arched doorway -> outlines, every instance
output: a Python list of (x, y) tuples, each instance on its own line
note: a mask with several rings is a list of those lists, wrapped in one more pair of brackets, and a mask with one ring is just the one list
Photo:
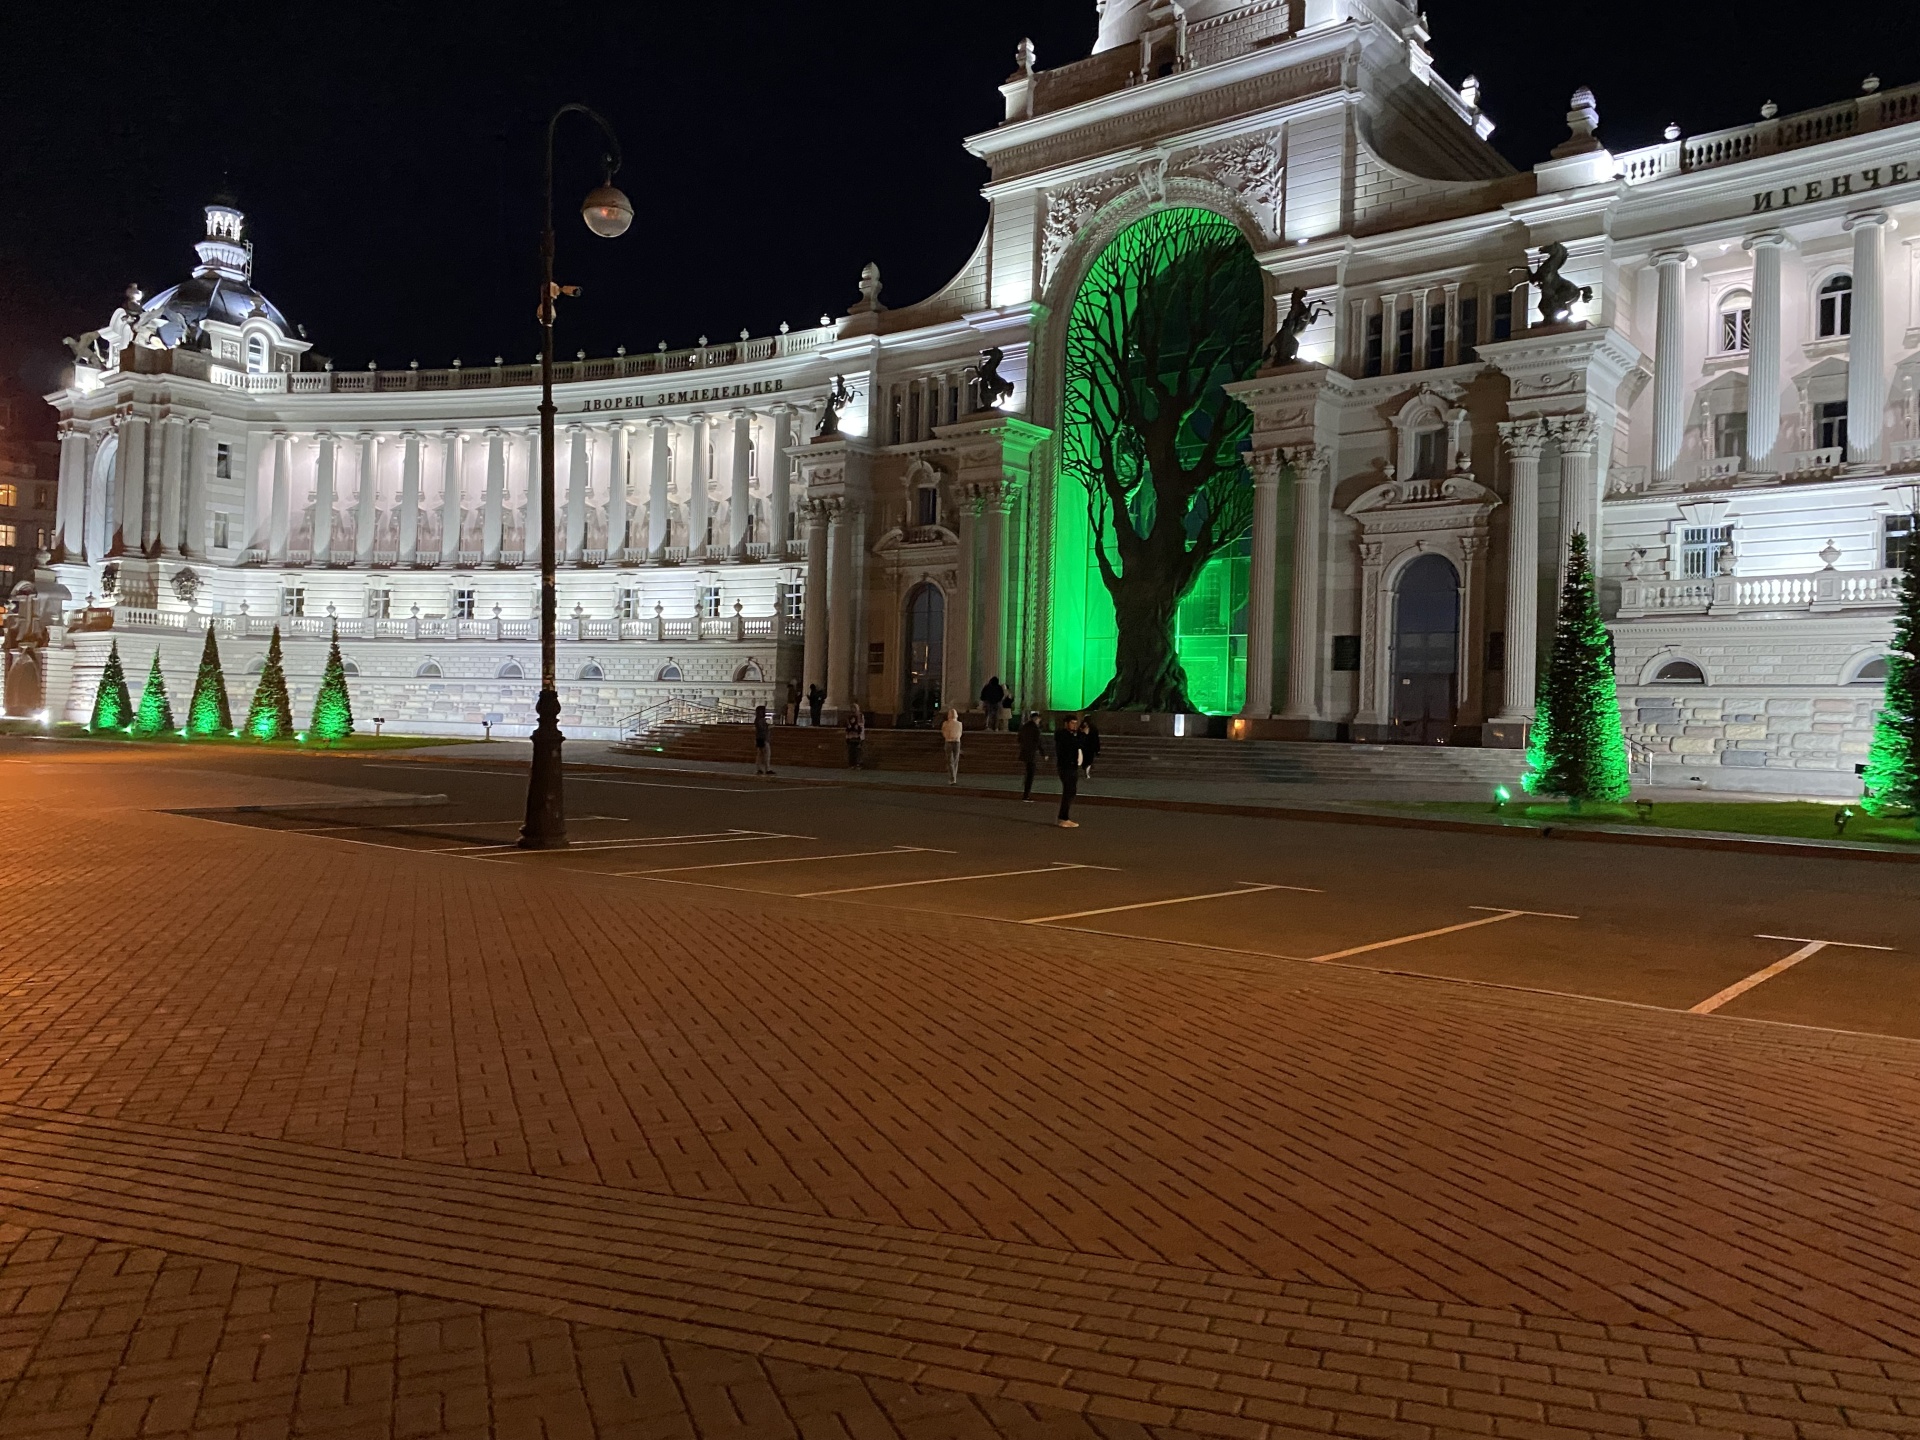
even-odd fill
[(1460, 582), (1454, 566), (1442, 556), (1427, 553), (1414, 560), (1402, 571), (1396, 589), (1393, 652), (1393, 721), (1400, 739), (1409, 743), (1444, 744), (1450, 739), (1455, 720), (1460, 619)]
[(945, 603), (943, 594), (933, 583), (923, 583), (912, 590), (906, 599), (902, 712), (911, 726), (933, 725), (942, 705), (941, 678), (944, 660)]

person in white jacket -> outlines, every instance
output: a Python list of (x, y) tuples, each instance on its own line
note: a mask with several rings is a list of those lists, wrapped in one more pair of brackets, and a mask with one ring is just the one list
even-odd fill
[(951, 785), (957, 785), (961, 759), (963, 725), (956, 709), (950, 707), (940, 726), (941, 735), (945, 745), (945, 750)]

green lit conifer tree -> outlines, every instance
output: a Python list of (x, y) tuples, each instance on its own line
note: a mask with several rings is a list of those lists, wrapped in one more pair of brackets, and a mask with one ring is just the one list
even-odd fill
[(1873, 815), (1920, 812), (1920, 664), (1915, 660), (1920, 642), (1920, 546), (1908, 544), (1892, 641), (1887, 658), (1883, 704), (1875, 717), (1873, 738), (1863, 782), (1863, 808)]
[(138, 736), (153, 736), (172, 733), (176, 727), (160, 664), (160, 656), (157, 647), (132, 724), (132, 733)]
[(251, 738), (268, 741), (290, 738), (295, 732), (283, 666), (280, 631), (277, 624), (273, 630), (264, 668), (250, 707), (244, 731)]
[(89, 726), (90, 730), (124, 729), (132, 722), (133, 707), (115, 639), (110, 646), (110, 650), (97, 691)]
[(353, 716), (344, 665), (340, 652), (336, 627), (333, 634), (320, 688), (316, 698), (313, 719), (309, 732), (311, 737), (330, 742), (346, 739), (353, 734)]
[(1530, 793), (1563, 796), (1574, 802), (1624, 800), (1630, 792), (1630, 776), (1616, 693), (1611, 638), (1601, 618), (1594, 575), (1589, 564), (1586, 535), (1576, 532), (1570, 542), (1566, 583), (1563, 590), (1553, 648), (1542, 682), (1524, 786)]
[(233, 729), (230, 706), (213, 626), (208, 625), (186, 726), (189, 736), (228, 735)]

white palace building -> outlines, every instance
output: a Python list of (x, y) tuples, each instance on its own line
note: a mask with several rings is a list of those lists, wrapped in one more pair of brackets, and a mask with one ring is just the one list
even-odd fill
[[(334, 626), (352, 670), (357, 715), (413, 732), (528, 733), (537, 682), (537, 526), (558, 535), (562, 725), (569, 735), (614, 735), (664, 701), (750, 707), (819, 683), (830, 717), (854, 705), (905, 724), (1002, 676), (1023, 708), (1085, 705), (1110, 675), (1112, 615), (1061, 600), (1088, 566), (1067, 548), (1086, 499), (1062, 467), (1064, 320), (1093, 261), (1124, 227), (1169, 206), (1212, 212), (1235, 225), (1266, 276), (1273, 328), (1297, 288), (1323, 307), (1292, 362), (1233, 387), (1252, 412), (1253, 531), (1240, 562), (1180, 606), (1181, 659), (1232, 735), (1515, 746), (1523, 741), (1569, 535), (1598, 541), (1625, 719), (1641, 773), (1744, 790), (1857, 793), (1900, 565), (1920, 497), (1920, 89), (1881, 87), (1792, 116), (1756, 95), (1751, 122), (1614, 154), (1584, 89), (1550, 158), (1518, 172), (1493, 149), (1478, 82), (1436, 74), (1421, 13), (1397, 0), (1104, 0), (1093, 53), (1045, 70), (1023, 44), (998, 126), (965, 142), (989, 166), (985, 231), (964, 270), (933, 297), (890, 308), (872, 266), (849, 313), (814, 330), (559, 363), (556, 513), (537, 511), (534, 365), (338, 371), (255, 289), (242, 214), (215, 204), (190, 279), (115, 317), (54, 396), (61, 436), (57, 541), (35, 584), (46, 640), (10, 629), (8, 663), (35, 665), (51, 712), (85, 719), (109, 641), (117, 638), (135, 687), (157, 645), (176, 697), (190, 685), (205, 626), (216, 626), (238, 705), (277, 623), (287, 639), (296, 715), (305, 718)], [(1543, 323), (1529, 282), (1556, 245), (1581, 296), (1566, 324)], [(978, 409), (970, 376), (991, 347), (1012, 394)], [(836, 434), (815, 436), (836, 376), (853, 392)]]

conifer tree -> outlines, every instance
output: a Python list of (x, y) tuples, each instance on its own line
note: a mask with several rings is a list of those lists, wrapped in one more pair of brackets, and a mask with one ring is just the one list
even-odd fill
[(334, 630), (309, 732), (310, 736), (330, 742), (349, 738), (353, 732), (353, 716), (344, 665), (340, 653), (336, 626)]
[(1875, 716), (1873, 738), (1863, 781), (1862, 807), (1871, 814), (1920, 813), (1920, 663), (1915, 663), (1920, 643), (1920, 546), (1909, 545), (1905, 559), (1893, 636), (1887, 657), (1883, 704)]
[(1563, 796), (1575, 802), (1625, 799), (1630, 792), (1630, 776), (1616, 693), (1611, 638), (1601, 618), (1594, 576), (1589, 564), (1586, 535), (1576, 532), (1572, 537), (1553, 648), (1541, 685), (1524, 786), (1530, 793)]
[(227, 735), (233, 730), (230, 707), (213, 626), (209, 623), (207, 630), (186, 727), (190, 736)]
[(131, 727), (133, 735), (146, 737), (172, 733), (176, 727), (160, 664), (160, 655), (157, 647)]
[(110, 643), (110, 650), (97, 691), (89, 726), (89, 730), (124, 729), (131, 723), (133, 709), (116, 641)]
[(283, 666), (280, 631), (277, 624), (273, 630), (263, 672), (252, 701), (244, 732), (251, 738), (268, 741), (289, 738), (295, 733)]

